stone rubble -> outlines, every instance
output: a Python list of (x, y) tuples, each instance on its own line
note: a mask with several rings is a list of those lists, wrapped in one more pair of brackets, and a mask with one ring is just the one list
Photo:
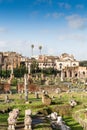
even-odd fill
[(54, 129), (67, 130), (71, 130), (71, 128), (70, 127), (66, 125), (61, 116), (60, 116), (55, 112), (52, 113), (46, 117), (50, 120), (53, 130)]

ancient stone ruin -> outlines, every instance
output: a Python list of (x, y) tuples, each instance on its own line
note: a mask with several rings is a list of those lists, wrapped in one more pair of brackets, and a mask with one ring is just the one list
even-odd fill
[(25, 127), (23, 128), (26, 130), (32, 130), (32, 118), (31, 117), (32, 113), (30, 109), (26, 110), (25, 109), (25, 114), (24, 123)]
[(45, 105), (50, 105), (52, 101), (50, 97), (48, 95), (44, 94), (42, 96), (42, 103)]
[(59, 115), (55, 112), (52, 113), (46, 117), (50, 120), (52, 127), (52, 128), (58, 130), (56, 129), (63, 130), (71, 130), (71, 128), (65, 124), (65, 123), (62, 118), (63, 117)]
[(8, 130), (15, 130), (15, 128), (17, 120), (19, 113), (19, 109), (13, 109), (13, 111), (9, 112), (9, 116), (7, 120), (8, 120)]

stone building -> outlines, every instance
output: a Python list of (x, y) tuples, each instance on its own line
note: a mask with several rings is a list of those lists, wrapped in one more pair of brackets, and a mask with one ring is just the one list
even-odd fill
[(4, 70), (7, 70), (5, 69), (10, 70), (13, 68), (11, 67), (16, 68), (18, 66), (19, 67), (21, 63), (21, 57), (23, 57), (19, 54), (15, 52), (0, 52), (0, 68)]
[(53, 68), (58, 70), (59, 72), (60, 70), (60, 77), (62, 74), (62, 77), (76, 77), (74, 76), (81, 77), (86, 77), (87, 75), (87, 68), (85, 67), (83, 67), (79, 66), (79, 61), (76, 60), (73, 55), (70, 55), (66, 53), (64, 53), (59, 56), (54, 56), (44, 55), (40, 55), (36, 57), (34, 57), (30, 59), (21, 55), (21, 54), (14, 52), (0, 52), (0, 70), (3, 69), (5, 69), (12, 70), (12, 66), (14, 68), (18, 67), (22, 64), (23, 64), (27, 67), (25, 68), (28, 68), (28, 73), (30, 73), (30, 66), (32, 63), (33, 59), (34, 59), (38, 62), (39, 68), (43, 69), (48, 68)]

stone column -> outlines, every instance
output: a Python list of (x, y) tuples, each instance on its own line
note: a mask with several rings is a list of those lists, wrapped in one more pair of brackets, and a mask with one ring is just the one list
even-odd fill
[(38, 99), (39, 97), (39, 96), (38, 92), (35, 92), (35, 98)]
[(11, 62), (11, 71), (10, 78), (13, 78), (14, 77), (13, 68), (14, 68), (13, 65), (13, 59)]
[(32, 113), (30, 109), (26, 110), (25, 109), (25, 114), (24, 123), (25, 127), (23, 128), (26, 130), (32, 130), (32, 120), (31, 115)]
[(69, 70), (67, 70), (67, 78), (69, 78)]
[(30, 74), (30, 64), (28, 64), (28, 74)]
[(13, 65), (11, 65), (11, 76), (13, 73)]
[(74, 70), (72, 70), (72, 77), (75, 77)]
[(61, 81), (63, 81), (63, 77), (64, 75), (63, 70), (61, 70)]
[(25, 101), (28, 101), (28, 92), (27, 87), (28, 83), (27, 78), (27, 74), (25, 74), (24, 77), (24, 84), (25, 96)]

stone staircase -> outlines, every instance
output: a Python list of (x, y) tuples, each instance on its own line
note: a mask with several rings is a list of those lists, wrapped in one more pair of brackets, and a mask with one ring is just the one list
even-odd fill
[[(52, 130), (52, 128), (50, 124), (47, 126), (46, 127), (44, 124), (46, 124), (47, 121), (44, 116), (37, 116), (37, 115), (33, 117), (32, 120), (33, 120), (32, 125), (32, 130), (38, 129), (39, 130), (38, 125), (43, 124), (43, 125), (43, 128), (39, 128), (42, 130), (42, 129), (46, 130), (47, 127), (48, 127), (49, 130)], [(16, 130), (24, 130), (24, 122), (22, 120), (21, 122), (17, 122), (15, 129)]]
[[(48, 124), (46, 125), (47, 120), (46, 120), (44, 116), (38, 116), (36, 115), (32, 117), (33, 122), (32, 123), (32, 130), (34, 130), (38, 129), (39, 130), (39, 129), (44, 130), (48, 130), (46, 129), (51, 130), (53, 129), (51, 127), (49, 123), (49, 126)], [(21, 121), (17, 121), (15, 128), (15, 130), (24, 130), (24, 121), (23, 120)], [(1, 126), (0, 124), (0, 130), (7, 130), (8, 126), (6, 125)], [(43, 124), (43, 128), (39, 128), (37, 127), (41, 124)]]
[(20, 121), (16, 123), (16, 125), (15, 130), (24, 130), (24, 122), (22, 121)]

